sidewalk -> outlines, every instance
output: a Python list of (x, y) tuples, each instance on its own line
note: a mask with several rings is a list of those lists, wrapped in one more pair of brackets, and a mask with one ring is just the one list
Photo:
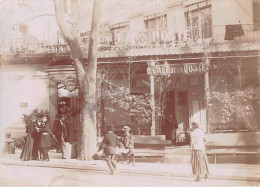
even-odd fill
[[(25, 166), (42, 167), (49, 167), (60, 168), (75, 169), (93, 171), (105, 172), (109, 172), (108, 166), (104, 160), (82, 161), (75, 159), (62, 159), (61, 154), (53, 151), (49, 151), (50, 158), (50, 162), (36, 161), (23, 161), (19, 159), (20, 154), (22, 150), (16, 150), (16, 154), (4, 154), (0, 159), (0, 164), (13, 165)], [(128, 165), (118, 161), (118, 169), (121, 174), (129, 174), (150, 175), (157, 176), (180, 177), (191, 177), (193, 178), (192, 174), (191, 165), (187, 163), (163, 163), (157, 162), (153, 163), (143, 162), (138, 162), (138, 160), (133, 168), (131, 164)], [(241, 180), (252, 181), (260, 181), (260, 165), (238, 164), (209, 164), (210, 175), (209, 179)]]

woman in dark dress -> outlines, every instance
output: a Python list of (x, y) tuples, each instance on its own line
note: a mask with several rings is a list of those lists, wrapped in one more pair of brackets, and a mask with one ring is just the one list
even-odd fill
[(49, 161), (49, 158), (48, 151), (51, 147), (51, 139), (49, 131), (50, 126), (48, 120), (47, 116), (44, 116), (40, 125), (38, 125), (36, 129), (39, 131), (40, 136), (39, 145), (39, 149), (40, 151), (43, 155), (43, 161)]
[(33, 134), (35, 133), (35, 123), (32, 121), (27, 124), (26, 125), (26, 131), (27, 135), (24, 147), (23, 147), (21, 155), (20, 154), (20, 159), (21, 159), (25, 161), (31, 160), (33, 159), (32, 157), (32, 153), (34, 142), (34, 138)]
[(62, 140), (63, 142), (62, 135), (63, 131), (63, 127), (60, 120), (61, 118), (59, 114), (57, 114), (54, 121), (54, 134), (58, 142), (56, 144), (56, 152), (58, 153), (62, 153), (62, 147), (63, 143)]

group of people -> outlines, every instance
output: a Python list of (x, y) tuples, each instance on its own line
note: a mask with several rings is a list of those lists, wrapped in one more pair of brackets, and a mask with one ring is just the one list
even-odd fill
[(68, 141), (68, 137), (67, 126), (65, 119), (66, 117), (63, 113), (62, 115), (58, 114), (57, 114), (55, 119), (54, 122), (54, 135), (50, 129), (50, 125), (47, 114), (46, 116), (45, 114), (42, 118), (33, 118), (33, 119), (30, 123), (26, 124), (26, 131), (27, 135), (25, 143), (25, 145), (22, 150), (22, 152), (20, 156), (21, 159), (25, 161), (32, 160), (38, 160), (49, 161), (49, 156), (48, 152), (52, 145), (52, 140), (53, 138), (56, 142), (56, 152), (61, 153), (63, 152), (63, 143)]
[[(57, 143), (56, 148), (57, 152), (62, 152), (62, 143), (68, 141), (68, 135), (64, 115), (57, 115), (54, 122), (54, 128), (55, 136), (51, 133), (47, 115), (45, 115), (41, 118), (36, 118), (26, 125), (27, 138), (20, 157), (22, 159), (25, 161), (30, 160), (36, 160), (43, 159), (43, 161), (49, 161), (48, 149), (51, 147), (51, 134), (55, 139)], [(117, 174), (118, 172), (116, 164), (116, 156), (118, 153), (118, 149), (122, 149), (121, 154), (126, 157), (129, 156), (133, 159), (134, 153), (134, 137), (130, 132), (131, 128), (128, 126), (124, 126), (122, 130), (124, 134), (119, 138), (114, 132), (114, 126), (107, 126), (107, 133), (104, 137), (102, 142), (99, 147), (97, 154), (103, 149), (106, 156), (106, 160), (109, 167), (113, 175)], [(200, 181), (203, 175), (206, 179), (209, 175), (208, 160), (205, 150), (205, 144), (206, 140), (204, 130), (200, 127), (198, 123), (194, 122), (191, 125), (191, 130), (190, 134), (191, 142), (192, 153), (191, 158), (192, 172), (196, 177), (196, 181)]]
[(119, 148), (123, 151), (121, 152), (124, 157), (129, 156), (131, 156), (132, 159), (134, 155), (133, 148), (134, 150), (134, 138), (130, 132), (131, 128), (128, 126), (124, 126), (122, 130), (124, 132), (122, 136), (118, 137), (114, 132), (114, 127), (112, 126), (108, 126), (107, 129), (107, 133), (104, 137), (102, 142), (99, 147), (97, 154), (103, 149), (106, 156), (106, 160), (109, 167), (111, 171), (111, 174), (114, 175), (118, 173), (118, 171), (116, 165), (116, 156), (118, 153)]
[[(122, 129), (124, 133), (122, 137), (118, 137), (114, 132), (114, 126), (108, 126), (107, 134), (105, 135), (103, 140), (98, 149), (97, 154), (103, 149), (106, 156), (106, 160), (109, 167), (113, 176), (118, 173), (116, 162), (116, 156), (118, 153), (118, 148), (124, 149), (121, 153), (125, 156), (134, 156), (134, 139), (130, 132), (130, 127), (126, 126)], [(191, 125), (191, 133), (190, 133), (192, 153), (191, 158), (192, 172), (196, 177), (196, 181), (200, 182), (203, 175), (207, 180), (209, 174), (208, 159), (205, 150), (205, 143), (207, 140), (205, 136), (204, 130), (200, 127), (198, 123), (194, 122)]]
[(49, 124), (47, 115), (45, 115), (41, 118), (34, 118), (31, 122), (26, 125), (27, 139), (26, 137), (25, 145), (22, 150), (22, 152), (20, 156), (21, 159), (25, 161), (32, 160), (38, 160), (43, 159), (43, 161), (49, 161), (48, 149), (51, 147), (51, 141), (50, 134), (48, 130), (49, 128)]

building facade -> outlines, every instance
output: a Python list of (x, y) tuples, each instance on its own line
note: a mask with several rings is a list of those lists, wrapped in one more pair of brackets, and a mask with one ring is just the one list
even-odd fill
[[(220, 0), (149, 0), (132, 3), (136, 9), (129, 9), (130, 4), (121, 4), (108, 11), (109, 15), (101, 25), (98, 59), (98, 124), (97, 128), (99, 136), (105, 133), (105, 125), (112, 124), (119, 130), (125, 125), (130, 125), (135, 134), (148, 135), (164, 135), (175, 143), (185, 141), (185, 136), (177, 135), (186, 132), (192, 122), (197, 122), (211, 133), (226, 132), (238, 132), (251, 130), (259, 131), (259, 108), (255, 108), (253, 118), (257, 121), (252, 124), (237, 111), (225, 115), (231, 119), (223, 121), (221, 114), (217, 112), (216, 99), (211, 99), (218, 93), (244, 91), (250, 88), (259, 89), (260, 79), (260, 64), (259, 59), (260, 37), (259, 24), (260, 0), (254, 0)], [(66, 108), (71, 114), (71, 126), (70, 135), (71, 141), (77, 141), (78, 117), (78, 104), (77, 89), (71, 89), (66, 84), (77, 77), (71, 61), (69, 49), (60, 32), (55, 21), (53, 4), (47, 2), (45, 16), (40, 17), (29, 15), (27, 19), (7, 18), (11, 21), (0, 28), (6, 30), (1, 40), (1, 90), (1, 124), (1, 131), (16, 133), (25, 131), (21, 118), (24, 113), (29, 113), (36, 108), (49, 110), (51, 123), (53, 123), (56, 114)], [(82, 51), (87, 53), (90, 30), (85, 24), (91, 22), (87, 19), (81, 19), (79, 34)], [(9, 7), (12, 11), (14, 6), (23, 6), (25, 10), (38, 10), (37, 5), (28, 7), (25, 1), (18, 1), (12, 5), (2, 1), (2, 7)], [(45, 20), (48, 30), (43, 34), (37, 33), (35, 23), (39, 23), (39, 19)], [(72, 7), (78, 6), (83, 7), (75, 1), (66, 1), (67, 14), (75, 19)], [(250, 111), (254, 104), (253, 101), (245, 103)], [(77, 18), (88, 18), (87, 14), (79, 13)]]

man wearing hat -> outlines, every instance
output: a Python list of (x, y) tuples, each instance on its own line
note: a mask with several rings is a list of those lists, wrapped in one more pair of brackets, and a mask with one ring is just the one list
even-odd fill
[(134, 147), (134, 138), (130, 132), (131, 128), (128, 126), (124, 126), (123, 129), (122, 129), (124, 133), (121, 139), (123, 145), (125, 150), (125, 157), (127, 156), (131, 156), (132, 158), (132, 163), (134, 158), (133, 159), (134, 153), (133, 151)]
[(114, 127), (112, 126), (108, 126), (107, 129), (108, 129), (107, 133), (104, 138), (102, 142), (99, 147), (98, 152), (105, 146), (104, 152), (106, 156), (107, 163), (111, 171), (111, 174), (114, 175), (117, 173), (116, 162), (117, 147), (119, 146), (119, 143), (117, 135), (114, 132)]

